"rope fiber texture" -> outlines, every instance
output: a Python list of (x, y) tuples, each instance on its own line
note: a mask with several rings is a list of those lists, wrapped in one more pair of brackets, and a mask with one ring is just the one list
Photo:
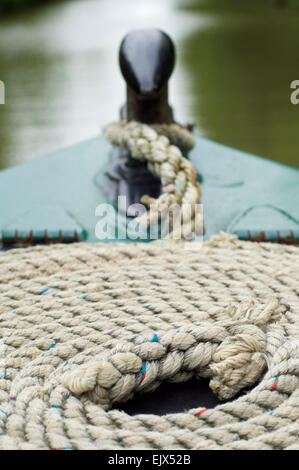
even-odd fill
[[(156, 241), (149, 244), (87, 244), (57, 245), (14, 250), (0, 254), (0, 449), (287, 449), (299, 449), (299, 360), (298, 305), (299, 247), (239, 241), (235, 236), (222, 233), (203, 243), (198, 242)], [(131, 416), (117, 409), (117, 403), (126, 401), (138, 393), (155, 390), (164, 379), (174, 383), (188, 380), (191, 376), (209, 378), (212, 391), (224, 402), (212, 409), (198, 408), (160, 416), (146, 414)]]
[[(202, 216), (199, 216), (198, 205), (200, 204), (201, 188), (197, 178), (196, 172), (191, 162), (182, 155), (193, 149), (194, 143), (192, 135), (188, 130), (176, 124), (156, 124), (151, 126), (134, 121), (122, 121), (106, 126), (105, 137), (114, 145), (124, 147), (131, 155), (136, 160), (146, 161), (148, 169), (161, 180), (162, 193), (157, 200), (145, 194), (140, 201), (149, 206), (149, 210), (140, 216), (135, 218), (135, 222), (146, 228), (150, 225), (156, 223), (168, 214), (170, 218), (170, 229), (164, 238), (172, 238), (181, 239), (181, 233), (186, 240), (191, 234), (202, 235)], [(169, 209), (179, 205), (181, 209), (176, 217)], [(171, 215), (175, 220), (171, 221)]]

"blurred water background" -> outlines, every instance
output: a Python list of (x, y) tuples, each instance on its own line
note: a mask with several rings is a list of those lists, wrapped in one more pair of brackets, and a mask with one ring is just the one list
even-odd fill
[[(46, 2), (32, 1), (36, 5), (25, 8), (27, 0), (0, 0), (0, 79), (6, 84), (6, 104), (0, 106), (0, 168), (11, 166), (98, 134), (104, 125), (119, 118), (119, 109), (125, 98), (125, 86), (120, 74), (117, 55), (120, 42), (125, 33), (134, 28), (157, 27), (169, 33), (175, 42), (177, 49), (177, 65), (170, 83), (170, 101), (174, 108), (176, 119), (181, 122), (194, 121), (200, 134), (216, 141), (295, 166), (299, 166), (299, 107), (290, 103), (290, 82), (299, 78), (298, 52), (299, 48), (299, 2), (251, 0), (77, 0)], [(24, 4), (24, 8), (5, 9), (9, 2)]]

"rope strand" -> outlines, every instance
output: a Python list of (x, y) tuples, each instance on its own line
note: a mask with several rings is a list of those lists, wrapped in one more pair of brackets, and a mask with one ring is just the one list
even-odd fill
[[(145, 228), (156, 223), (170, 213), (170, 233), (167, 233), (168, 238), (181, 238), (189, 239), (192, 233), (200, 235), (202, 231), (202, 219), (198, 214), (196, 207), (200, 202), (201, 190), (193, 164), (183, 156), (182, 152), (187, 152), (193, 147), (194, 143), (192, 136), (186, 129), (182, 128), (176, 124), (151, 126), (134, 121), (121, 121), (107, 126), (105, 133), (106, 138), (114, 145), (123, 147), (128, 150), (134, 159), (147, 162), (148, 168), (154, 175), (160, 177), (162, 188), (162, 193), (157, 200), (146, 195), (142, 197), (141, 202), (149, 206), (150, 210), (133, 220)], [(179, 215), (179, 227), (175, 226), (177, 221), (171, 210), (175, 205), (181, 206), (181, 211)]]

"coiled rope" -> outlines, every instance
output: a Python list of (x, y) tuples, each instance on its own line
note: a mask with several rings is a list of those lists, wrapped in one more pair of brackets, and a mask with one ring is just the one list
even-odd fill
[(170, 230), (167, 234), (167, 238), (183, 238), (188, 239), (192, 234), (201, 235), (203, 223), (197, 209), (200, 202), (201, 190), (193, 165), (183, 154), (191, 150), (194, 144), (193, 138), (189, 131), (175, 124), (157, 124), (151, 126), (134, 121), (121, 121), (107, 126), (105, 133), (106, 138), (114, 145), (120, 146), (128, 150), (132, 157), (137, 160), (146, 161), (149, 170), (161, 180), (162, 193), (157, 200), (146, 195), (142, 197), (141, 202), (149, 206), (149, 210), (139, 217), (135, 218), (135, 222), (146, 228), (151, 224), (155, 224), (164, 217), (171, 214), (170, 209), (176, 205), (182, 208), (179, 214), (178, 228), (174, 222), (170, 223)]
[[(184, 243), (173, 241), (156, 241), (149, 244), (79, 244), (42, 247), (0, 253), (0, 449), (299, 449), (299, 348), (298, 313), (299, 248), (267, 243), (244, 242), (231, 235), (221, 234), (202, 244), (198, 242)], [(212, 409), (203, 408), (199, 401), (198, 408), (162, 416), (142, 414), (131, 416), (117, 409), (117, 403), (125, 401), (137, 393), (154, 390), (164, 379), (174, 383), (187, 380), (192, 376), (209, 378), (211, 387), (221, 400), (231, 400)]]

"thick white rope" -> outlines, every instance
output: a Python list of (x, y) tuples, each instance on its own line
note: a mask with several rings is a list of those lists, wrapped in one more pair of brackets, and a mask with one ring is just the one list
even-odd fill
[[(158, 241), (147, 244), (74, 244), (14, 250), (0, 255), (0, 449), (299, 449), (299, 348), (298, 315), (299, 248), (267, 243), (241, 242), (233, 235), (221, 234), (204, 243), (192, 242), (193, 250), (185, 249), (186, 243)], [(154, 390), (164, 379), (176, 382), (187, 380), (192, 376), (209, 378), (211, 387), (221, 400), (231, 400), (212, 409), (203, 408), (199, 400), (197, 408), (161, 416), (142, 414), (131, 416), (117, 409), (117, 403), (125, 401), (137, 393)]]
[[(216, 322), (212, 325), (208, 322), (202, 322), (199, 327), (189, 326), (171, 330), (165, 333), (133, 337), (120, 351), (119, 345), (94, 361), (89, 363), (76, 370), (66, 373), (62, 380), (64, 385), (74, 393), (80, 395), (87, 392), (91, 400), (99, 404), (105, 409), (109, 409), (114, 402), (118, 403), (133, 396), (134, 392), (154, 390), (163, 380), (180, 378), (182, 373), (191, 378), (194, 374), (198, 377), (211, 378), (210, 387), (220, 400), (228, 400), (244, 388), (254, 385), (265, 369), (267, 362), (267, 336), (271, 336), (271, 325), (280, 319), (279, 305), (274, 301), (263, 308), (252, 301), (243, 303), (226, 321)], [(146, 374), (146, 381), (142, 380), (144, 370)], [(240, 317), (240, 308), (245, 315)]]
[[(191, 234), (202, 235), (203, 222), (198, 207), (200, 203), (201, 191), (193, 165), (182, 153), (190, 150), (194, 144), (192, 136), (186, 129), (182, 128), (176, 124), (151, 126), (134, 121), (129, 122), (121, 121), (107, 126), (105, 133), (106, 138), (114, 145), (121, 146), (128, 150), (134, 159), (147, 162), (148, 169), (161, 180), (162, 190), (161, 196), (157, 199), (152, 198), (147, 195), (142, 196), (141, 202), (149, 206), (149, 210), (134, 220), (145, 228), (156, 223), (167, 216), (170, 217), (170, 230), (167, 234), (168, 238), (190, 238)], [(178, 214), (170, 210), (178, 205), (181, 209)]]

